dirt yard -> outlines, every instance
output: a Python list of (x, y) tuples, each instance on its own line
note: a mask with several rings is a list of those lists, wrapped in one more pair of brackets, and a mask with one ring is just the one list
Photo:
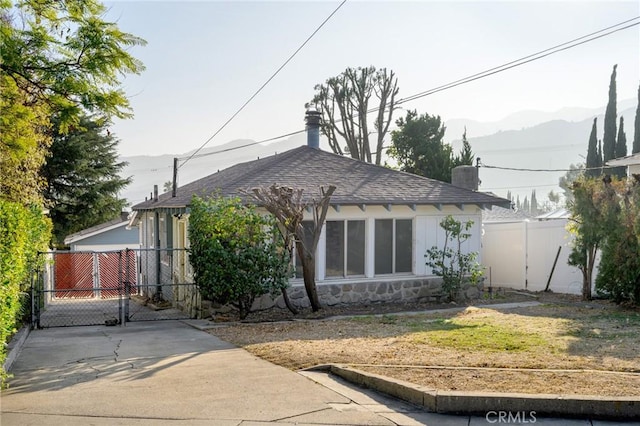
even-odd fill
[[(209, 331), (214, 335), (239, 346), (262, 358), (293, 370), (328, 363), (347, 364), (363, 370), (401, 379), (433, 389), (508, 392), (624, 396), (640, 396), (640, 309), (623, 309), (604, 301), (581, 302), (578, 298), (548, 294), (526, 296), (513, 294), (491, 302), (511, 302), (515, 300), (540, 300), (540, 306), (511, 309), (485, 308), (482, 299), (476, 306), (464, 307), (459, 312), (431, 313), (427, 311), (441, 306), (383, 305), (345, 309), (327, 309), (321, 314), (302, 313), (298, 318), (322, 315), (326, 318), (252, 323), (229, 323)], [(249, 320), (281, 319), (282, 312), (269, 314), (263, 312)], [(327, 315), (359, 313), (364, 315), (349, 318), (333, 319)], [(389, 311), (418, 310), (426, 313), (406, 315)]]

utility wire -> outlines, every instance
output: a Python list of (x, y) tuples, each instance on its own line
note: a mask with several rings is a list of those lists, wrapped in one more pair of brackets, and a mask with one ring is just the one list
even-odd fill
[(594, 167), (574, 169), (536, 169), (524, 168), (506, 167), (487, 165), (481, 162), (480, 161), (478, 166), (490, 169), (506, 170), (511, 171), (534, 172), (564, 172), (579, 171), (598, 170), (618, 167), (620, 166), (610, 166), (604, 165), (600, 167)]
[[(492, 75), (551, 55), (598, 39), (635, 26), (640, 25), (639, 21), (626, 26), (619, 28), (621, 26), (640, 19), (640, 15), (630, 19), (560, 44), (489, 69), (477, 73), (466, 77), (398, 100), (396, 105), (408, 102), (442, 91)], [(180, 166), (181, 167), (188, 161), (193, 158), (197, 158), (243, 148), (279, 139), (304, 132), (304, 129), (263, 140), (235, 147), (200, 155), (196, 157), (196, 154), (227, 125), (262, 88), (261, 87), (247, 103), (239, 110), (210, 138), (197, 150), (189, 156), (180, 158), (180, 160), (187, 158)], [(346, 1), (344, 0), (338, 7), (307, 40), (307, 42)], [(376, 107), (367, 111), (367, 113), (377, 112), (380, 108)], [(599, 34), (609, 30), (613, 30), (603, 34)], [(557, 170), (560, 171), (569, 171), (567, 170)]]
[(336, 8), (296, 50), (260, 87), (229, 119), (190, 156), (178, 167), (178, 169), (182, 167), (200, 151), (232, 121), (276, 76), (305, 46), (348, 0), (343, 0)]

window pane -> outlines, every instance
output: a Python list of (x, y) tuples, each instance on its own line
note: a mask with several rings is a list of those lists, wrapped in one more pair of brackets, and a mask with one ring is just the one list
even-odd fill
[(326, 232), (326, 277), (344, 277), (344, 221), (327, 221), (325, 230)]
[[(312, 241), (313, 221), (303, 221), (302, 225), (305, 231), (305, 243), (310, 245)], [(297, 252), (297, 248), (294, 249), (296, 261), (296, 269), (295, 278), (302, 278), (303, 276), (302, 265), (299, 257)]]
[(347, 275), (364, 275), (365, 255), (365, 220), (359, 220), (357, 221), (348, 221), (347, 226)]
[(393, 223), (393, 219), (385, 219), (381, 220), (375, 220), (375, 274), (388, 274), (392, 273), (392, 253)]
[(396, 220), (396, 239), (395, 243), (396, 253), (396, 265), (395, 272), (412, 272), (412, 220)]

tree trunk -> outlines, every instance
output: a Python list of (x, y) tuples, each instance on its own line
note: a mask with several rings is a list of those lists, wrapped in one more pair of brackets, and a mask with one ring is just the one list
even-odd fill
[(292, 305), (288, 295), (287, 290), (286, 288), (282, 288), (281, 290), (284, 302), (286, 306), (289, 310), (294, 315), (298, 314), (298, 310)]
[(304, 278), (305, 289), (309, 298), (313, 313), (321, 309), (318, 297), (316, 285), (315, 280), (315, 260), (312, 258), (308, 258), (302, 263)]

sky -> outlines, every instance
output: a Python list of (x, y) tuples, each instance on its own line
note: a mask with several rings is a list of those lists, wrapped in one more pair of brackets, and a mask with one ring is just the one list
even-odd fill
[[(508, 62), (639, 16), (640, 1), (363, 1), (349, 0), (231, 123), (206, 145), (212, 147), (238, 139), (262, 140), (304, 129), (304, 105), (314, 96), (314, 87), (349, 67), (368, 66), (391, 69), (397, 74), (400, 99)], [(115, 120), (112, 130), (120, 140), (119, 151), (122, 156), (142, 155), (183, 154), (199, 148), (232, 116), (338, 6), (338, 1), (231, 1), (163, 2), (155, 1), (107, 1), (107, 19), (116, 21), (121, 30), (143, 37), (149, 44), (131, 49), (132, 54), (143, 61), (147, 69), (139, 76), (128, 76), (122, 81), (135, 115), (131, 120)], [(516, 68), (407, 103), (402, 107), (448, 119), (465, 118), (480, 121), (496, 121), (521, 110), (555, 111), (565, 107), (599, 107), (606, 104), (608, 83), (613, 65), (618, 63), (617, 82), (618, 99), (636, 98), (640, 76), (640, 26), (636, 26)]]

